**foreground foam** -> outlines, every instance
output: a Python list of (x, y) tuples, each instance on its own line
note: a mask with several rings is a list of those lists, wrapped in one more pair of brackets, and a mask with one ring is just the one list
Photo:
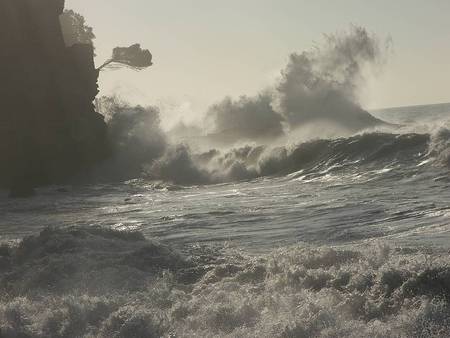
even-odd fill
[(3, 249), (1, 264), (1, 289), (11, 295), (17, 296), (21, 295), (62, 294), (76, 290), (90, 294), (102, 294), (119, 290), (136, 291), (144, 288), (148, 282), (158, 277), (163, 270), (176, 272), (189, 267), (190, 263), (177, 253), (168, 247), (158, 243), (146, 240), (139, 232), (121, 232), (97, 227), (73, 228), (65, 229), (46, 229), (37, 236), (25, 238), (17, 247)]
[[(253, 256), (234, 251), (222, 251), (191, 248), (187, 259), (167, 247), (147, 241), (140, 235), (95, 228), (72, 228), (64, 230), (46, 230), (38, 236), (26, 239), (17, 248), (2, 249), (0, 318), (1, 334), (6, 337), (211, 337), (409, 337), (447, 337), (450, 333), (450, 272), (448, 255), (409, 249), (395, 249), (384, 246), (334, 248), (298, 246), (281, 249), (268, 254)], [(64, 271), (57, 261), (58, 255), (71, 264)]]

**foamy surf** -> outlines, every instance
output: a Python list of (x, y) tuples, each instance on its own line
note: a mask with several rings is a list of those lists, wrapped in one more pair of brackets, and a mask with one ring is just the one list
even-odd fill
[(417, 249), (402, 249), (376, 244), (362, 246), (324, 247), (305, 245), (290, 246), (263, 254), (249, 255), (241, 251), (200, 246), (186, 247), (183, 254), (157, 243), (146, 240), (139, 233), (121, 232), (96, 228), (70, 228), (65, 230), (47, 229), (37, 236), (24, 239), (17, 247), (1, 247), (1, 279), (0, 324), (2, 336), (8, 337), (310, 337), (445, 337), (449, 335), (450, 313), (450, 271), (448, 265), (448, 253)]

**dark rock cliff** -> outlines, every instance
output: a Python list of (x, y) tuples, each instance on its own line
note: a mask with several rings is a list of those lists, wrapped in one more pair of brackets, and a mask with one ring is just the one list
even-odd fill
[(89, 168), (108, 154), (106, 126), (102, 116), (95, 111), (93, 101), (98, 92), (97, 84), (98, 72), (95, 68), (93, 58), (93, 47), (89, 45), (76, 45), (66, 48), (58, 18), (64, 9), (64, 0), (0, 0), (0, 188), (9, 188), (12, 195), (23, 195), (32, 194), (33, 188), (40, 185), (66, 182), (78, 175), (88, 172)]

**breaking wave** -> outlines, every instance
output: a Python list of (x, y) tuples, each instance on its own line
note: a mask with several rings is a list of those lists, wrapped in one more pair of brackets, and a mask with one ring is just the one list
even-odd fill
[(301, 246), (286, 247), (269, 253), (251, 256), (237, 251), (196, 246), (185, 248), (183, 254), (161, 244), (147, 240), (141, 234), (86, 227), (87, 228), (48, 229), (36, 236), (27, 238), (14, 247), (3, 246), (0, 252), (0, 274), (2, 294), (0, 301), (0, 336), (5, 337), (303, 337), (448, 337), (450, 324), (450, 272), (447, 255), (418, 249), (396, 248), (376, 244), (338, 248)]
[[(254, 96), (244, 95), (236, 99), (228, 97), (212, 105), (202, 114), (197, 114), (198, 125), (186, 124), (182, 115), (170, 129), (165, 131), (160, 119), (172, 119), (155, 107), (133, 106), (115, 97), (111, 98), (104, 97), (96, 100), (98, 112), (105, 116), (112, 153), (109, 160), (99, 166), (93, 176), (94, 181), (126, 180), (140, 177), (142, 173), (150, 179), (168, 181), (183, 185), (210, 184), (250, 179), (262, 176), (281, 174), (290, 170), (298, 170), (320, 160), (310, 153), (316, 150), (334, 157), (333, 149), (341, 144), (364, 143), (366, 138), (381, 138), (379, 142), (392, 142), (387, 135), (373, 136), (356, 136), (347, 140), (313, 141), (298, 146), (274, 148), (274, 145), (292, 144), (286, 140), (301, 134), (295, 141), (313, 139), (308, 135), (320, 131), (323, 139), (332, 136), (347, 136), (373, 128), (391, 128), (395, 126), (377, 118), (363, 109), (359, 100), (361, 88), (369, 74), (385, 65), (390, 49), (390, 42), (381, 40), (362, 27), (351, 25), (349, 29), (324, 36), (323, 43), (301, 53), (293, 53), (275, 82)], [(361, 149), (361, 157), (367, 150)]]
[(407, 134), (369, 133), (361, 134), (346, 138), (315, 140), (289, 147), (247, 146), (226, 151), (214, 149), (204, 153), (193, 153), (188, 146), (184, 145), (173, 147), (163, 156), (152, 163), (146, 170), (146, 177), (155, 180), (161, 180), (183, 185), (220, 183), (251, 179), (267, 176), (277, 176), (288, 175), (300, 171), (305, 175), (320, 175), (326, 172), (348, 170), (363, 172), (370, 170), (382, 169), (387, 166), (394, 167), (415, 167), (422, 163), (448, 166), (450, 155), (449, 151), (450, 133), (447, 129), (443, 129), (433, 134)]
[[(268, 142), (245, 142), (240, 146), (215, 147), (209, 136), (195, 137), (184, 140), (174, 139), (172, 133), (163, 130), (160, 125), (159, 109), (152, 107), (131, 106), (117, 98), (102, 98), (98, 103), (98, 108), (106, 117), (110, 139), (113, 146), (113, 156), (94, 171), (94, 181), (122, 181), (130, 179), (141, 178), (186, 186), (235, 182), (269, 176), (282, 176), (301, 171), (310, 176), (319, 175), (323, 172), (349, 170), (364, 172), (371, 170), (381, 170), (388, 166), (410, 168), (422, 163), (447, 167), (450, 162), (450, 131), (444, 128), (426, 133), (417, 133), (401, 130), (400, 126), (389, 125), (381, 126), (376, 130), (367, 129), (353, 135), (330, 138), (306, 137), (305, 141), (294, 144), (282, 138)], [(400, 133), (391, 132), (395, 127)], [(409, 130), (414, 130), (414, 126), (408, 126)]]

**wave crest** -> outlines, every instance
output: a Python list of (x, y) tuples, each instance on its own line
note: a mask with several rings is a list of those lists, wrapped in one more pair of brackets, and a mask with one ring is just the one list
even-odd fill
[(147, 178), (157, 180), (170, 181), (176, 184), (205, 184), (229, 182), (252, 179), (265, 176), (276, 176), (287, 175), (302, 170), (306, 173), (313, 175), (322, 173), (328, 170), (353, 170), (357, 168), (362, 172), (369, 170), (383, 169), (386, 165), (415, 166), (429, 156), (434, 156), (437, 150), (430, 152), (430, 135), (424, 134), (407, 134), (367, 133), (346, 138), (315, 140), (289, 147), (248, 146), (227, 151), (212, 150), (206, 153), (196, 154), (192, 152), (188, 146), (182, 145), (175, 147), (164, 156), (146, 169)]

